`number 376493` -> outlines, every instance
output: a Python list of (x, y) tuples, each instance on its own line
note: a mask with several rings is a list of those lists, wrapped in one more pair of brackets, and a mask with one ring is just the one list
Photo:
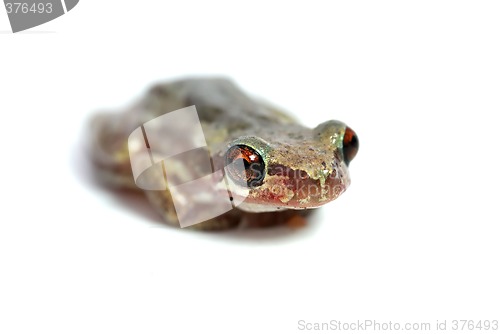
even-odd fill
[(25, 3), (5, 3), (6, 9), (8, 14), (15, 13), (15, 14), (19, 13), (28, 14), (28, 13), (39, 14), (47, 13), (48, 14), (52, 13), (53, 9), (52, 7), (52, 3), (35, 3), (31, 4)]

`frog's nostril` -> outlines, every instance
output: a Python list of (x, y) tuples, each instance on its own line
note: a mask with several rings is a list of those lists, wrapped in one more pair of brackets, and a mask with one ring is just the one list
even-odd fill
[(343, 140), (343, 152), (344, 160), (347, 165), (353, 160), (357, 153), (358, 152), (359, 144), (358, 138), (356, 134), (350, 127), (346, 127), (346, 128)]

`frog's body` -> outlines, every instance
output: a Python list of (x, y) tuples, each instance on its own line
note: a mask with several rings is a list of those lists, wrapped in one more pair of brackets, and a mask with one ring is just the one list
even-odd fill
[[(102, 114), (97, 116), (92, 124), (92, 157), (101, 180), (117, 186), (140, 190), (134, 180), (130, 159), (131, 150), (129, 138), (132, 132), (147, 122), (169, 112), (194, 105), (198, 113), (214, 170), (223, 170), (228, 163), (228, 149), (236, 147), (236, 154), (241, 147), (248, 148), (259, 156), (262, 176), (247, 188), (246, 199), (228, 212), (194, 226), (201, 229), (223, 229), (245, 224), (255, 226), (265, 226), (298, 220), (297, 216), (303, 215), (304, 210), (286, 210), (315, 208), (335, 199), (347, 188), (350, 182), (347, 166), (357, 151), (357, 139), (354, 133), (341, 122), (328, 121), (312, 129), (302, 126), (285, 113), (250, 98), (242, 92), (230, 81), (223, 79), (188, 79), (154, 86), (138, 104), (121, 114)], [(165, 190), (145, 190), (147, 197), (168, 223), (180, 226), (169, 187)], [(195, 157), (188, 161), (184, 160), (170, 165), (167, 180), (172, 175), (186, 181), (194, 177), (182, 176), (194, 168), (186, 168), (185, 164), (196, 167), (198, 163)], [(201, 200), (193, 199), (191, 205), (199, 207), (216, 205), (217, 199), (198, 196)], [(168, 136), (161, 126), (153, 129), (153, 135), (161, 139)], [(171, 146), (173, 141), (158, 140), (156, 142)], [(350, 147), (346, 153), (346, 138)], [(232, 190), (241, 180), (235, 180)], [(227, 182), (227, 178), (221, 178), (220, 183)], [(153, 174), (152, 178), (165, 176)], [(182, 145), (181, 141), (175, 141), (176, 145)], [(233, 194), (238, 197), (238, 190)]]

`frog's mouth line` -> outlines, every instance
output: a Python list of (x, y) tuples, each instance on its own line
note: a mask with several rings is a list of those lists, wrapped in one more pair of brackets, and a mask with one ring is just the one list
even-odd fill
[(333, 173), (322, 180), (312, 178), (304, 170), (296, 170), (280, 165), (276, 165), (269, 169), (265, 181), (261, 186), (250, 189), (247, 198), (240, 197), (236, 194), (237, 200), (235, 201), (240, 203), (244, 201), (245, 205), (250, 205), (267, 206), (275, 208), (302, 209), (312, 208), (321, 206), (335, 199), (345, 191), (346, 186), (342, 178), (338, 177), (337, 173)]

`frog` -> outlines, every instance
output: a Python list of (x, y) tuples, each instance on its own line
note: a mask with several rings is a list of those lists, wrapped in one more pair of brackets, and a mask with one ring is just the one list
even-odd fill
[[(312, 128), (304, 126), (293, 116), (268, 102), (249, 95), (230, 79), (223, 77), (189, 77), (153, 84), (141, 98), (123, 111), (109, 111), (97, 113), (90, 122), (89, 156), (98, 181), (113, 188), (144, 193), (153, 208), (168, 225), (182, 227), (180, 215), (193, 215), (193, 212), (206, 213), (215, 208), (225, 207), (224, 211), (186, 227), (190, 229), (218, 231), (239, 228), (259, 228), (279, 225), (304, 226), (309, 213), (334, 200), (344, 193), (351, 183), (348, 167), (357, 154), (359, 147), (358, 135), (348, 126), (339, 120), (327, 120)], [(139, 137), (164, 148), (182, 150), (184, 145), (189, 148), (189, 138), (169, 138), (174, 131), (161, 125), (152, 126), (157, 119), (175, 113), (192, 111), (194, 106), (204, 138), (204, 146), (179, 155), (178, 159), (157, 159), (155, 171), (142, 178), (151, 184), (164, 184), (157, 189), (139, 187), (132, 157), (150, 157), (153, 166), (152, 146), (142, 144), (140, 139), (131, 139), (133, 133), (145, 135), (145, 124), (149, 124), (147, 137)], [(207, 187), (197, 187), (188, 201), (178, 190), (180, 185), (201, 178), (211, 179)], [(182, 214), (178, 204), (182, 199), (188, 207)]]

